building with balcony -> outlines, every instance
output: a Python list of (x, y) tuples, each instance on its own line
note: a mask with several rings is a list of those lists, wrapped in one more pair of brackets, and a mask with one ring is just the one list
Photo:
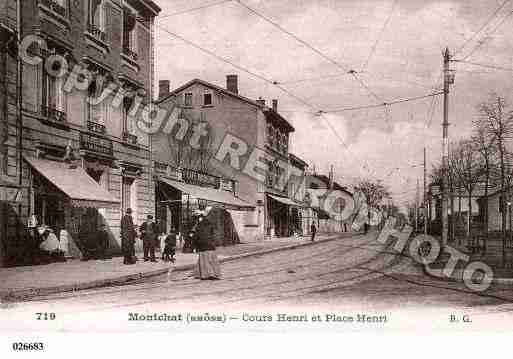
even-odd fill
[[(164, 127), (170, 131), (156, 133), (153, 137), (155, 159), (165, 164), (181, 168), (191, 168), (221, 179), (223, 181), (231, 181), (235, 184), (234, 195), (255, 210), (236, 211), (234, 207), (229, 210), (240, 238), (246, 242), (261, 240), (267, 235), (287, 236), (291, 234), (289, 217), (290, 207), (298, 205), (289, 198), (288, 188), (289, 162), (288, 150), (291, 132), (295, 131), (287, 120), (278, 113), (278, 100), (272, 100), (272, 107), (268, 107), (263, 99), (253, 100), (238, 94), (238, 75), (227, 75), (225, 88), (199, 79), (195, 79), (170, 92), (169, 80), (160, 81), (159, 107), (175, 113)], [(186, 144), (194, 135), (197, 126), (204, 126), (205, 134), (198, 148), (192, 148)], [(234, 142), (229, 144), (231, 155), (222, 155), (220, 151), (228, 141)], [(255, 172), (253, 167), (260, 167)]]
[[(5, 177), (15, 183), (20, 176), (23, 193), (17, 220), (26, 226), (29, 219), (36, 219), (38, 225), (47, 224), (67, 244), (64, 251), (73, 256), (81, 256), (85, 243), (94, 239), (100, 225), (105, 224), (111, 238), (110, 249), (115, 252), (120, 250), (120, 221), (122, 213), (126, 208), (132, 208), (135, 224), (141, 223), (148, 214), (154, 214), (154, 187), (149, 135), (138, 130), (135, 122), (145, 105), (151, 103), (154, 83), (153, 33), (154, 21), (161, 9), (151, 0), (23, 0), (21, 4), (21, 35), (25, 40), (30, 34), (38, 39), (29, 41), (26, 54), (29, 61), (23, 60), (21, 79), (22, 116), (9, 116)], [(23, 245), (6, 253), (7, 257), (17, 257), (24, 250)]]

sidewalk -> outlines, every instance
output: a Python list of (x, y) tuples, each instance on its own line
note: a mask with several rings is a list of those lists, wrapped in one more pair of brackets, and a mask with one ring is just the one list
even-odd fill
[[(177, 249), (176, 260), (174, 264), (162, 261), (156, 263), (139, 260), (135, 265), (123, 265), (123, 257), (117, 257), (107, 260), (92, 260), (88, 261), (72, 260), (62, 263), (54, 263), (46, 265), (4, 268), (0, 268), (0, 300), (5, 301), (21, 300), (35, 296), (63, 292), (75, 291), (111, 285), (117, 285), (167, 273), (171, 268), (175, 271), (191, 270), (197, 262), (197, 254), (189, 253), (182, 253)], [(295, 238), (277, 238), (254, 243), (240, 244), (228, 247), (218, 247), (217, 251), (220, 261), (224, 262), (254, 255), (295, 248), (349, 236), (354, 234), (338, 234), (319, 235), (313, 243), (307, 237)], [(142, 254), (138, 253), (140, 259)]]
[[(502, 242), (491, 238), (487, 243), (487, 249), (484, 254), (482, 250), (473, 252), (469, 249), (468, 240), (464, 238), (457, 239), (447, 245), (463, 254), (468, 256), (468, 261), (459, 260), (456, 265), (453, 272), (450, 277), (446, 276), (443, 271), (447, 266), (451, 255), (447, 253), (442, 253), (437, 260), (428, 266), (424, 266), (424, 272), (428, 275), (432, 277), (444, 280), (462, 282), (464, 279), (464, 271), (468, 263), (479, 261), (488, 265), (492, 270), (494, 274), (493, 283), (500, 284), (513, 284), (513, 269), (511, 266), (511, 256), (512, 252), (511, 248), (507, 248), (507, 261), (509, 265), (505, 269), (502, 265)], [(442, 240), (438, 237), (434, 237), (439, 241)]]

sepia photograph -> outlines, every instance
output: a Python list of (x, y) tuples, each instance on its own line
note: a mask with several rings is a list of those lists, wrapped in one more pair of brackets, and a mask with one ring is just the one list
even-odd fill
[(149, 336), (190, 333), (346, 333), (468, 333), (467, 342), (475, 333), (509, 332), (513, 318), (513, 0), (0, 0), (0, 333), (10, 338), (1, 345), (8, 354), (51, 351), (43, 336), (61, 333), (98, 336), (112, 334)]

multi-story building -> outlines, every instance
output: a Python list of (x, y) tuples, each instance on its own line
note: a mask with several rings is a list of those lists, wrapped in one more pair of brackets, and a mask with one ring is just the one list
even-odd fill
[[(298, 205), (288, 197), (289, 157), (288, 153), (290, 134), (294, 129), (287, 120), (278, 113), (278, 100), (272, 100), (272, 107), (267, 107), (263, 99), (253, 100), (240, 95), (238, 89), (238, 79), (236, 75), (227, 75), (226, 89), (197, 78), (170, 92), (169, 82), (163, 80), (158, 105), (171, 112), (178, 105), (180, 111), (174, 128), (166, 133), (158, 133), (153, 137), (155, 159), (166, 165), (197, 170), (212, 176), (231, 181), (236, 185), (235, 195), (255, 210), (251, 211), (230, 211), (240, 237), (247, 241), (261, 240), (266, 235), (287, 236), (291, 234), (290, 207)], [(187, 150), (182, 147), (183, 141), (176, 141), (176, 135), (185, 129), (193, 127), (202, 123), (208, 127), (208, 138), (199, 150)], [(232, 141), (230, 148), (237, 148), (238, 155), (218, 156), (227, 140)], [(253, 171), (255, 167), (260, 167), (258, 171)]]
[[(21, 2), (21, 36), (27, 43), (26, 52), (19, 52), (23, 55), (21, 101), (22, 99), (22, 117), (10, 117), (7, 162), (4, 175), (14, 180), (21, 176), (23, 194), (17, 221), (26, 225), (29, 221), (50, 226), (67, 246), (65, 250), (71, 255), (80, 255), (85, 242), (94, 238), (100, 224), (106, 225), (111, 237), (111, 248), (115, 251), (120, 249), (120, 222), (122, 211), (129, 207), (134, 210), (134, 222), (139, 223), (148, 215), (154, 213), (154, 188), (151, 173), (151, 150), (149, 135), (139, 130), (135, 123), (139, 110), (146, 104), (151, 103), (154, 73), (153, 25), (160, 8), (150, 0), (25, 0)], [(10, 246), (11, 239), (7, 238), (7, 258), (18, 257), (24, 246)], [(17, 134), (22, 140), (19, 147), (15, 147)]]
[(289, 177), (289, 197), (296, 205), (291, 207), (291, 212), (290, 213), (292, 229), (296, 235), (311, 235), (311, 224), (313, 223), (318, 226), (317, 212), (311, 206), (311, 202), (307, 188), (307, 180), (309, 175), (308, 164), (297, 156), (291, 153), (289, 153), (291, 171), (297, 175)]
[(15, 243), (18, 238), (17, 214), (20, 209), (17, 202), (19, 198), (20, 190), (18, 178), (7, 176), (9, 146), (16, 148), (16, 137), (17, 133), (16, 118), (18, 112), (17, 99), (17, 61), (16, 57), (17, 27), (17, 0), (5, 0), (0, 3), (0, 121), (0, 266), (4, 265), (8, 237)]

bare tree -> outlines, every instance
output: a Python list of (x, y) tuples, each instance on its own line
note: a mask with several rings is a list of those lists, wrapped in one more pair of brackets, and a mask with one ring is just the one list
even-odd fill
[(488, 135), (492, 137), (497, 149), (498, 154), (500, 177), (500, 201), (502, 210), (502, 235), (503, 239), (502, 250), (502, 260), (504, 266), (506, 259), (506, 220), (507, 220), (504, 209), (505, 205), (506, 177), (507, 166), (506, 159), (506, 142), (510, 139), (513, 132), (513, 116), (506, 109), (506, 104), (505, 99), (499, 96), (493, 95), (489, 101), (481, 103), (479, 107), (479, 111)]
[(365, 199), (365, 203), (367, 206), (367, 216), (370, 223), (370, 210), (373, 208), (378, 209), (381, 204), (382, 204), (383, 200), (391, 198), (390, 193), (386, 187), (379, 181), (375, 182), (371, 180), (366, 179), (364, 180), (360, 180), (355, 187), (355, 191), (362, 193)]
[(472, 195), (477, 183), (479, 183), (482, 170), (479, 163), (476, 159), (479, 155), (476, 144), (470, 140), (461, 140), (453, 151), (450, 165), (457, 179), (459, 185), (464, 188), (468, 198), (468, 216), (466, 233), (467, 237), (471, 237), (472, 223)]
[(474, 133), (472, 137), (472, 141), (475, 145), (480, 157), (480, 161), (484, 179), (484, 206), (483, 211), (484, 241), (485, 239), (484, 245), (485, 251), (488, 240), (489, 234), (489, 213), (488, 215), (489, 200), (488, 195), (492, 177), (492, 171), (495, 167), (495, 161), (494, 161), (497, 151), (493, 135), (492, 137), (487, 129), (487, 120), (482, 116), (474, 122)]

